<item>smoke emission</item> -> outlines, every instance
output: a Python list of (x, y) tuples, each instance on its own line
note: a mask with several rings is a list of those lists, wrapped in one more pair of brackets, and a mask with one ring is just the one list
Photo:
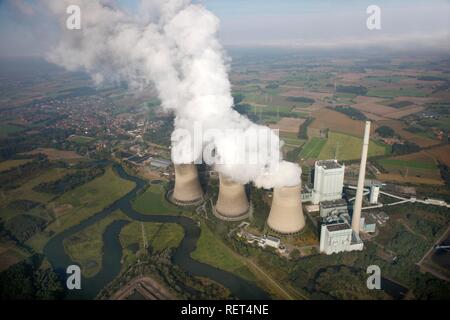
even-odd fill
[[(96, 83), (126, 81), (133, 87), (144, 88), (151, 84), (155, 86), (164, 109), (175, 114), (175, 127), (177, 132), (172, 135), (172, 159), (176, 164), (189, 163), (202, 158), (203, 147), (213, 145), (218, 157), (224, 162), (216, 166), (217, 170), (240, 183), (254, 182), (256, 186), (267, 188), (298, 185), (301, 171), (298, 165), (280, 160), (280, 144), (264, 143), (274, 138), (279, 143), (279, 138), (267, 127), (257, 125), (234, 110), (225, 52), (216, 36), (219, 26), (219, 19), (200, 4), (194, 4), (187, 0), (146, 0), (141, 2), (138, 14), (129, 13), (117, 7), (113, 1), (73, 0), (43, 1), (60, 21), (62, 30), (60, 41), (47, 55), (50, 61), (71, 70), (83, 70), (89, 73)], [(82, 11), (82, 30), (67, 30), (65, 26), (67, 5), (78, 4)], [(265, 132), (267, 141), (240, 150), (234, 142), (252, 130)], [(191, 142), (180, 131), (194, 134), (194, 124), (201, 124), (203, 131), (218, 129), (216, 133), (202, 138), (202, 147), (193, 150)], [(235, 164), (227, 161), (230, 155), (234, 155), (243, 151), (245, 158), (258, 158), (258, 164)]]

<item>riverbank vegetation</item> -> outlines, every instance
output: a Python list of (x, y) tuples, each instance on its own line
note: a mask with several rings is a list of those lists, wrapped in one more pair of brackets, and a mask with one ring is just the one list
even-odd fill
[(101, 299), (110, 299), (112, 295), (128, 283), (134, 279), (141, 276), (149, 276), (165, 286), (166, 289), (179, 299), (190, 300), (230, 299), (234, 299), (228, 290), (208, 279), (191, 276), (176, 265), (172, 263), (173, 249), (166, 249), (161, 252), (150, 255), (143, 255), (138, 263), (131, 266), (101, 291), (96, 298)]

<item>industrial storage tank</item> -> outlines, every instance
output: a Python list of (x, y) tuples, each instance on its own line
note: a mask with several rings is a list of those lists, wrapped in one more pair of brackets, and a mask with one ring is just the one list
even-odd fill
[(248, 215), (249, 210), (250, 206), (246, 194), (244, 185), (237, 183), (225, 176), (221, 174), (220, 177), (220, 183), (218, 199), (215, 208), (216, 216), (225, 220), (238, 220), (245, 219)]
[(175, 165), (175, 187), (172, 194), (171, 199), (173, 202), (179, 205), (195, 205), (203, 200), (203, 192), (198, 178), (198, 174), (197, 167), (193, 164), (182, 164), (178, 165)]
[(300, 185), (295, 186), (278, 188), (274, 188), (273, 199), (271, 209), (267, 223), (270, 229), (281, 234), (293, 234), (302, 230), (305, 225), (305, 221), (302, 208), (300, 189)]

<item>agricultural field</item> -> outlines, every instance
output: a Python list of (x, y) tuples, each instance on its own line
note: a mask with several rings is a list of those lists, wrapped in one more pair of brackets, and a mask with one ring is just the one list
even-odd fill
[(276, 124), (270, 125), (270, 128), (275, 129), (279, 129), (281, 133), (282, 132), (294, 133), (298, 133), (300, 125), (302, 125), (305, 121), (305, 119), (299, 118), (292, 118), (282, 117)]
[(389, 98), (393, 98), (401, 96), (410, 97), (424, 97), (428, 96), (428, 93), (421, 90), (419, 90), (415, 88), (394, 88), (387, 87), (383, 88), (380, 88), (370, 89), (367, 95), (372, 97)]
[(12, 124), (6, 123), (2, 123), (0, 126), (0, 136), (5, 135), (13, 134), (21, 132), (25, 130), (26, 130), (26, 128)]
[(27, 153), (23, 153), (26, 155), (30, 155), (43, 154), (47, 156), (49, 160), (61, 160), (78, 159), (83, 158), (82, 156), (77, 153), (73, 151), (58, 150), (53, 148), (38, 148), (34, 150)]
[(297, 136), (297, 133), (291, 132), (292, 133), (286, 132), (280, 132), (280, 139), (285, 142), (285, 146), (288, 147), (289, 147), (297, 148), (303, 145), (306, 141), (307, 140), (301, 139), (300, 140)]
[(428, 137), (413, 133), (404, 129), (408, 128), (405, 123), (397, 120), (383, 120), (376, 123), (380, 126), (386, 126), (390, 127), (395, 130), (395, 132), (399, 135), (404, 139), (410, 142), (412, 142), (422, 147), (429, 147), (440, 143), (438, 140), (432, 139)]
[(27, 163), (31, 161), (32, 160), (26, 159), (20, 159), (18, 160), (11, 160), (0, 162), (0, 173), (22, 165)]
[(300, 153), (299, 157), (302, 159), (317, 159), (319, 156), (323, 148), (327, 142), (327, 140), (314, 137), (313, 137), (305, 144)]
[[(345, 134), (336, 132), (330, 132), (329, 136), (318, 157), (318, 158), (322, 160), (331, 159), (338, 159), (343, 161), (348, 160), (353, 160), (360, 159), (361, 155), (362, 145), (363, 142), (361, 138), (350, 135)], [(389, 147), (372, 140), (369, 145), (368, 157), (387, 155), (390, 151)]]
[[(47, 231), (53, 231), (57, 233), (71, 226), (79, 223), (95, 213), (100, 211), (133, 189), (134, 183), (130, 181), (121, 179), (114, 171), (110, 165), (106, 170), (105, 174), (75, 189), (64, 194), (54, 202), (49, 205), (55, 210), (57, 210), (56, 221), (47, 227)], [(62, 208), (61, 211), (56, 209)]]
[(1, 272), (7, 269), (11, 266), (23, 260), (30, 255), (22, 249), (15, 245), (11, 240), (7, 242), (0, 242), (0, 272)]
[(419, 184), (443, 185), (443, 183), (435, 156), (429, 150), (425, 150), (419, 152), (401, 156), (394, 157), (386, 159), (377, 160), (377, 163), (382, 166), (388, 173), (383, 173), (378, 176), (381, 180), (404, 182), (408, 183), (413, 182)]
[(429, 150), (425, 151), (430, 155), (436, 160), (441, 162), (447, 165), (448, 166), (450, 166), (450, 145), (444, 145), (446, 146), (441, 146), (429, 149)]
[(105, 174), (87, 183), (64, 194), (55, 200), (46, 204), (46, 211), (51, 213), (52, 217), (52, 221), (43, 232), (38, 233), (28, 240), (26, 244), (33, 248), (37, 252), (42, 252), (44, 246), (47, 242), (52, 234), (59, 233), (67, 228), (77, 224), (103, 209), (128, 192), (134, 187), (134, 183), (120, 178), (114, 171), (111, 166), (106, 168)]
[[(364, 133), (364, 121), (353, 120), (344, 114), (328, 108), (323, 108), (311, 114), (316, 120), (308, 127), (308, 136), (310, 136), (311, 138), (310, 129), (318, 129), (327, 128), (331, 130), (329, 131), (339, 132), (362, 137)], [(378, 124), (373, 124), (371, 130), (372, 134), (373, 134)]]
[(17, 188), (11, 190), (3, 191), (3, 197), (0, 198), (0, 217), (1, 217), (6, 206), (10, 203), (14, 201), (21, 200), (27, 200), (45, 204), (51, 200), (55, 196), (50, 194), (38, 192), (33, 189), (38, 185), (42, 183), (50, 182), (55, 181), (62, 178), (67, 174), (75, 172), (75, 170), (71, 169), (51, 168), (38, 173), (29, 178), (29, 180), (25, 181)]

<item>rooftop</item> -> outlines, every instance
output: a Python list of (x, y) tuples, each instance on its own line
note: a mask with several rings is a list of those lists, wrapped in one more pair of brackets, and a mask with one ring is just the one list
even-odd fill
[(338, 160), (321, 160), (316, 162), (316, 165), (322, 167), (327, 170), (330, 169), (335, 169), (342, 168), (342, 166), (336, 161)]
[(351, 229), (349, 225), (350, 224), (344, 223), (337, 223), (339, 224), (335, 224), (327, 225), (327, 227), (328, 231), (332, 232), (344, 230), (349, 229)]
[(347, 207), (347, 202), (343, 199), (339, 199), (337, 200), (323, 201), (320, 203), (320, 207), (325, 209), (339, 207)]

